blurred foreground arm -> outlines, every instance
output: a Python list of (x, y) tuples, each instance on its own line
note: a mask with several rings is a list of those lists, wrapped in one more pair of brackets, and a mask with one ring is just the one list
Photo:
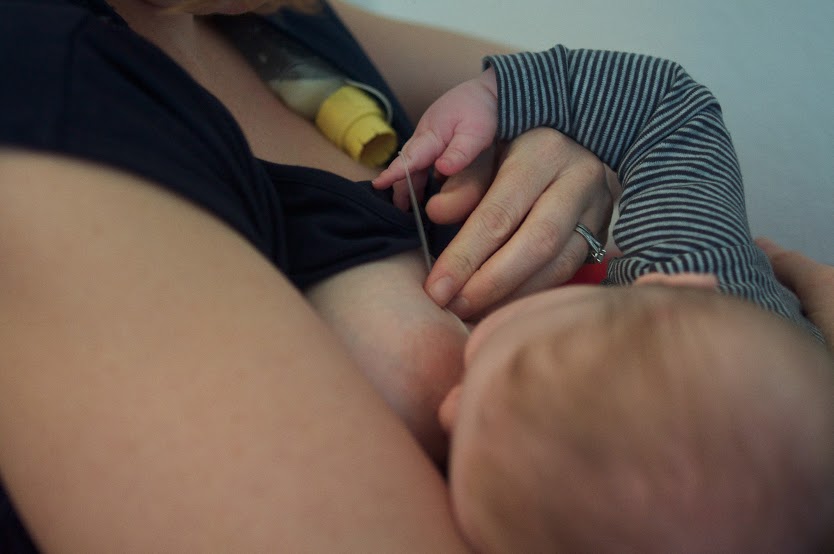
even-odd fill
[(0, 150), (0, 457), (3, 484), (39, 547), (49, 552), (279, 552), (456, 551), (462, 548), (450, 515), (444, 482), (406, 429), (358, 371), (330, 331), (287, 280), (242, 237), (200, 209), (140, 178), (100, 166), (56, 157)]

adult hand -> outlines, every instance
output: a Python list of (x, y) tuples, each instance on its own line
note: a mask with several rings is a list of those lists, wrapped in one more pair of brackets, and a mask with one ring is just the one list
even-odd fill
[(798, 252), (788, 250), (765, 238), (757, 238), (756, 243), (767, 255), (780, 282), (796, 293), (808, 318), (822, 331), (829, 349), (834, 353), (834, 267), (817, 262)]
[(426, 209), (430, 219), (438, 223), (465, 222), (461, 230), (439, 257), (426, 281), (426, 290), (439, 306), (446, 306), (462, 319), (471, 318), (514, 298), (560, 284), (571, 278), (584, 261), (588, 252), (588, 244), (574, 229), (580, 221), (604, 241), (619, 185), (596, 156), (558, 131), (548, 128), (537, 128), (521, 135), (511, 142), (501, 157), (497, 173), (492, 182), (491, 150), (484, 153), (468, 168), (448, 178), (440, 192), (430, 199)]
[(460, 232), (439, 257), (426, 282), (426, 290), (436, 303), (449, 309), (464, 320), (478, 315), (504, 301), (562, 283), (572, 276), (585, 259), (588, 247), (584, 238), (573, 232), (580, 221), (593, 232), (606, 234), (614, 202), (605, 167), (593, 154), (553, 129), (543, 128), (534, 129), (516, 138), (508, 148), (493, 182), (488, 160), (497, 128), (497, 85), (494, 69), (488, 68), (477, 77), (452, 88), (433, 103), (422, 116), (411, 139), (403, 147), (404, 156), (397, 157), (372, 183), (378, 189), (394, 186), (394, 203), (405, 210), (408, 203), (404, 180), (407, 168), (419, 197), (424, 185), (426, 172), (433, 166), (439, 173), (449, 176), (440, 193), (431, 199), (426, 208), (429, 218), (439, 223), (465, 222)]

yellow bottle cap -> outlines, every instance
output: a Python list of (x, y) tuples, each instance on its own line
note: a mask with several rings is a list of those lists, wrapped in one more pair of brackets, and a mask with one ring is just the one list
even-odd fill
[(315, 122), (317, 126), (326, 136), (354, 159), (368, 166), (376, 167), (382, 165), (392, 157), (397, 145), (397, 137), (395, 132), (385, 120), (382, 110), (374, 99), (357, 87), (345, 85), (329, 96), (321, 105), (316, 116)]

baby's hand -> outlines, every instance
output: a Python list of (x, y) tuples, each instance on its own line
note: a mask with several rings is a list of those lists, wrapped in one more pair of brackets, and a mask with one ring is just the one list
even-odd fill
[[(416, 191), (420, 197), (426, 181), (427, 170), (433, 165), (437, 171), (446, 176), (453, 175), (466, 167), (493, 143), (497, 127), (497, 88), (494, 70), (490, 68), (478, 77), (460, 84), (443, 95), (428, 108), (420, 120), (413, 135), (403, 147), (403, 153), (407, 158), (408, 168), (411, 173)], [(405, 187), (405, 168), (400, 155), (372, 182), (375, 188), (384, 189), (394, 184), (394, 203), (403, 210), (408, 208), (408, 193)]]

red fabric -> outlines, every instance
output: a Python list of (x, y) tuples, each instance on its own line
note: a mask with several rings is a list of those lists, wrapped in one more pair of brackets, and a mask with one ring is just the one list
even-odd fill
[(565, 283), (566, 285), (575, 284), (600, 284), (606, 276), (607, 272), (608, 259), (604, 259), (602, 263), (596, 264), (588, 264), (581, 266), (572, 279)]

